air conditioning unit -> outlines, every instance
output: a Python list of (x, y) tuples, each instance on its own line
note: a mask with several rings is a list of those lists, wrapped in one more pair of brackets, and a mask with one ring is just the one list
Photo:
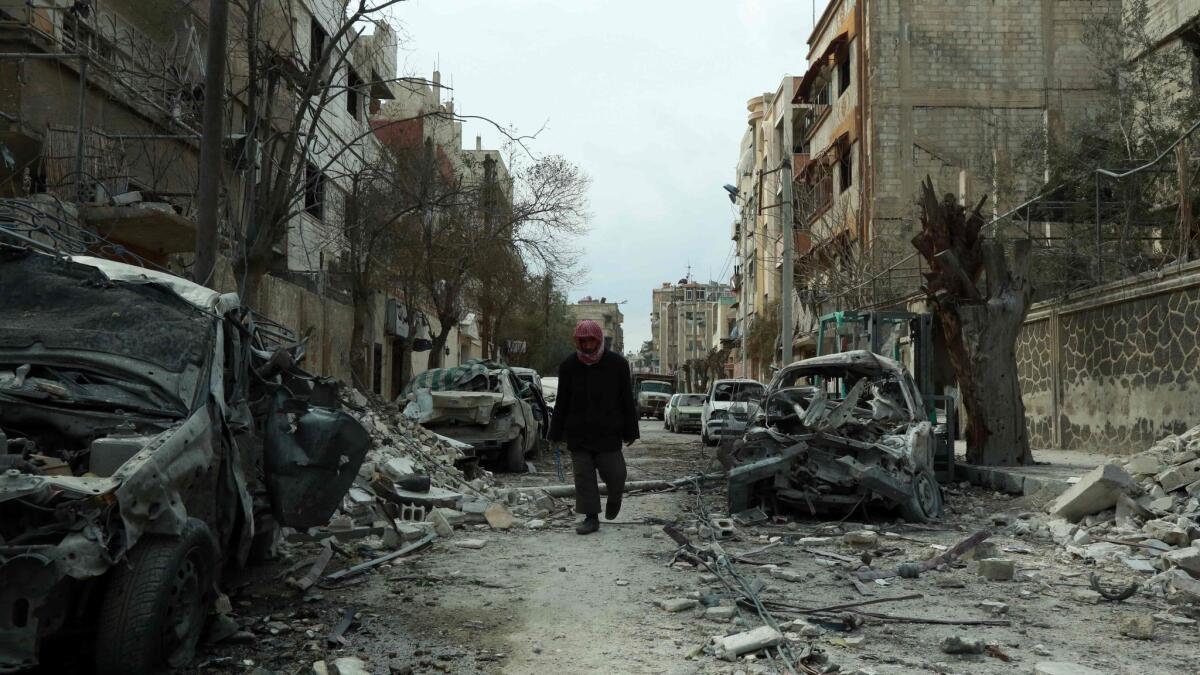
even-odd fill
[(384, 330), (386, 335), (396, 337), (403, 339), (408, 339), (410, 331), (410, 323), (408, 319), (406, 306), (395, 299), (387, 299), (384, 320)]

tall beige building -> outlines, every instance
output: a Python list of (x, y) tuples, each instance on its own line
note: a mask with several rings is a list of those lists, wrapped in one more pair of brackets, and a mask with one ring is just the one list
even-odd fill
[(718, 282), (699, 283), (682, 278), (677, 285), (666, 282), (652, 291), (651, 329), (655, 372), (674, 375), (688, 360), (707, 357), (723, 340), (728, 339), (733, 328), (728, 309), (734, 302), (729, 286)]
[(1062, 136), (1074, 120), (1105, 104), (1098, 77), (1082, 39), (1090, 22), (1121, 7), (1119, 1), (986, 0), (877, 3), (866, 0), (833, 0), (826, 6), (809, 38), (808, 70), (796, 82), (792, 102), (799, 107), (793, 131), (797, 229), (813, 243), (797, 260), (798, 290), (824, 311), (901, 303), (916, 293), (921, 278), (910, 240), (918, 226), (915, 203), (921, 181), (929, 175), (939, 193), (954, 193), (967, 202), (986, 194), (998, 210), (1023, 201), (1035, 187), (1018, 181), (1013, 161), (1034, 138)]

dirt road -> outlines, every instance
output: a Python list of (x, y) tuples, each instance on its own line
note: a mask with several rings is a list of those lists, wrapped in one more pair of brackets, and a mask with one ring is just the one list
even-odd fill
[[(295, 558), (258, 571), (233, 599), (246, 643), (224, 642), (207, 649), (205, 671), (310, 673), (313, 662), (353, 655), (365, 660), (370, 672), (539, 673), (696, 673), (783, 672), (781, 662), (764, 660), (724, 662), (696, 651), (711, 638), (761, 624), (754, 612), (743, 609), (733, 622), (703, 619), (703, 606), (672, 614), (656, 607), (655, 600), (699, 594), (731, 606), (732, 596), (693, 568), (667, 567), (676, 548), (657, 522), (692, 523), (696, 495), (681, 491), (630, 496), (617, 523), (603, 523), (598, 535), (576, 536), (573, 515), (550, 519), (546, 529), (497, 532), (483, 526), (456, 533), (454, 539), (484, 539), (484, 548), (467, 550), (447, 541), (340, 589), (326, 589), (303, 600), (277, 581), (282, 570), (311, 556), (312, 549), (295, 549)], [(1087, 586), (1088, 567), (1066, 558), (1054, 544), (1014, 536), (1029, 505), (992, 494), (955, 488), (948, 493), (948, 516), (934, 527), (897, 524), (891, 514), (874, 514), (874, 523), (830, 523), (804, 518), (779, 526), (744, 528), (724, 548), (745, 553), (781, 536), (780, 544), (755, 558), (798, 573), (798, 582), (776, 579), (762, 566), (738, 565), (744, 575), (765, 580), (764, 599), (810, 607), (915, 594), (921, 598), (864, 608), (878, 613), (934, 621), (999, 621), (1008, 625), (944, 625), (874, 618), (853, 629), (838, 620), (788, 628), (795, 655), (811, 645), (848, 673), (1029, 673), (1040, 662), (1057, 661), (1085, 665), (1104, 673), (1194, 673), (1196, 626), (1156, 598), (1140, 594), (1122, 603), (1099, 603)], [(991, 583), (976, 575), (973, 561), (957, 569), (855, 589), (849, 573), (860, 565), (859, 552), (839, 547), (841, 532), (876, 528), (873, 567), (888, 568), (905, 561), (924, 559), (982, 527), (992, 527), (999, 555), (1017, 562), (1017, 580)], [(642, 441), (627, 451), (631, 480), (686, 476), (709, 469), (713, 453), (693, 435), (667, 434), (658, 422), (644, 421)], [(1175, 618), (1154, 620), (1153, 640), (1134, 639), (1120, 633), (1123, 620), (1153, 614)], [(990, 643), (989, 654), (945, 654), (938, 645), (951, 635)], [(331, 646), (325, 638), (348, 608), (359, 610), (343, 645)], [(508, 477), (506, 485), (554, 483), (552, 464), (538, 474)], [(715, 485), (703, 496), (712, 512), (723, 512), (724, 492)], [(1129, 570), (1105, 569), (1105, 578), (1115, 581), (1134, 577)], [(780, 623), (801, 616), (779, 611)], [(829, 541), (797, 541), (802, 537), (829, 537)]]

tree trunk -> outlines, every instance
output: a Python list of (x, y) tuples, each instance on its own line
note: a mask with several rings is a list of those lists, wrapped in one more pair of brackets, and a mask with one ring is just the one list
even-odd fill
[(244, 260), (234, 260), (232, 266), (238, 286), (240, 299), (243, 305), (252, 309), (261, 310), (265, 304), (260, 296), (261, 282), (267, 271), (266, 265), (252, 258), (248, 258)]
[(370, 361), (371, 346), (370, 331), (373, 321), (372, 295), (368, 289), (359, 284), (354, 284), (351, 293), (353, 308), (353, 320), (351, 340), (350, 366), (353, 385), (364, 392), (370, 390), (372, 383)]
[[(975, 464), (1009, 466), (1033, 464), (1017, 372), (1015, 346), (1034, 291), (1028, 275), (1031, 241), (1016, 241), (1011, 269), (1002, 244), (982, 239), (981, 232), (984, 221), (979, 212), (982, 200), (969, 215), (949, 194), (939, 202), (928, 177), (922, 187), (922, 230), (912, 242), (929, 265), (924, 289), (940, 320), (968, 419), (967, 436), (967, 461)], [(977, 283), (986, 270), (986, 293), (981, 293)]]
[(439, 368), (444, 367), (445, 361), (445, 349), (450, 331), (455, 323), (452, 320), (439, 318), (440, 327), (437, 334), (432, 337), (432, 347), (429, 358), (429, 369)]

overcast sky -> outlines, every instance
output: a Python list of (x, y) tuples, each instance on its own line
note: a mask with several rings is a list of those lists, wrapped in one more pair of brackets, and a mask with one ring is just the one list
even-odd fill
[[(437, 63), (445, 84), (452, 85), (457, 113), (484, 115), (527, 134), (547, 125), (530, 147), (537, 154), (560, 154), (581, 166), (592, 179), (590, 232), (580, 242), (587, 270), (568, 291), (571, 302), (587, 295), (628, 302), (623, 306), (626, 350), (635, 350), (650, 337), (651, 290), (665, 281), (678, 281), (691, 268), (694, 279), (728, 281), (731, 265), (733, 211), (721, 185), (732, 182), (749, 98), (776, 88), (783, 74), (803, 74), (814, 0), (408, 0), (394, 12), (407, 38), (399, 56), (404, 73), (428, 76)], [(469, 122), (464, 129), (464, 142), (472, 146), (478, 132), (486, 147), (499, 147), (504, 139), (493, 127)]]

